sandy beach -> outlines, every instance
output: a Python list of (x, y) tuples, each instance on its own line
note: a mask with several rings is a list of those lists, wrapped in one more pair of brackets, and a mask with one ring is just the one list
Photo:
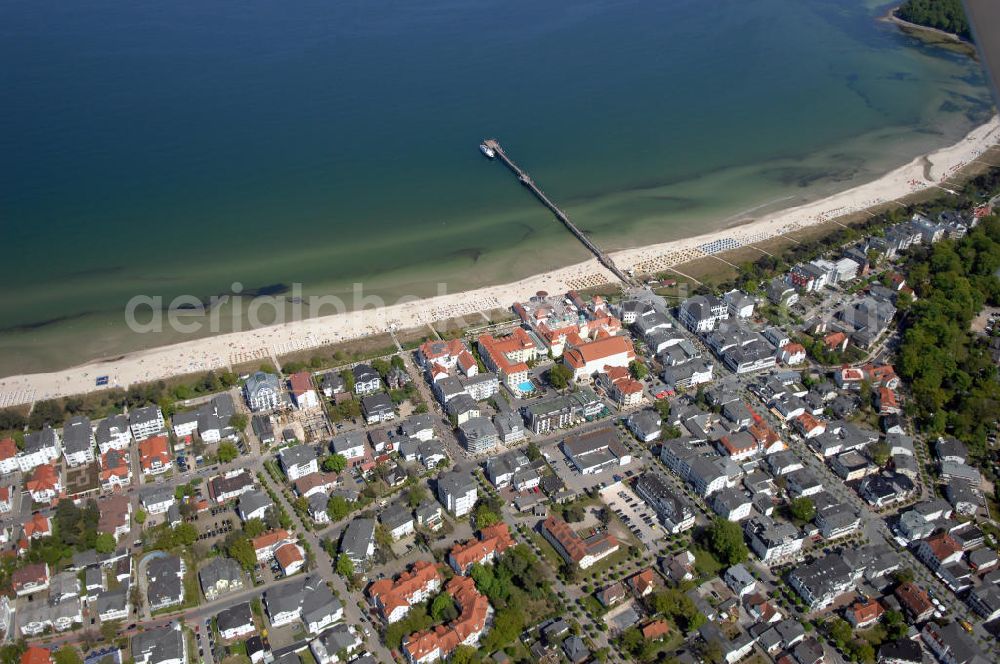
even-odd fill
[[(247, 363), (390, 331), (421, 327), (436, 321), (459, 317), (473, 317), (482, 312), (507, 307), (542, 290), (553, 293), (596, 286), (613, 281), (615, 277), (594, 259), (510, 283), (385, 307), (368, 309), (199, 339), (126, 355), (109, 360), (99, 360), (56, 372), (12, 376), (0, 379), (0, 408), (94, 391), (97, 376), (108, 376), (109, 386), (117, 387)], [(757, 243), (880, 205), (932, 187), (948, 190), (948, 183), (955, 173), (1000, 142), (1000, 118), (996, 117), (972, 131), (958, 143), (912, 161), (870, 182), (814, 202), (760, 217), (739, 218), (737, 226), (690, 238), (615, 252), (611, 257), (620, 268), (638, 273), (660, 272), (697, 258)]]

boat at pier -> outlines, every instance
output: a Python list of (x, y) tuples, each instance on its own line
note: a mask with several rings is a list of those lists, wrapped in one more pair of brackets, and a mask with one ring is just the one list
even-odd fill
[(494, 150), (490, 147), (485, 144), (486, 143), (481, 143), (479, 147), (480, 151), (489, 159), (494, 159), (496, 155)]

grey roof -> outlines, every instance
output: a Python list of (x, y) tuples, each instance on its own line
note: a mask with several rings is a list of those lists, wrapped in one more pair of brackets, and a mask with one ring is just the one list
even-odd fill
[(461, 495), (476, 490), (477, 486), (476, 482), (470, 473), (456, 470), (440, 475), (438, 479), (438, 489), (452, 495)]
[(143, 504), (148, 506), (149, 505), (170, 500), (174, 500), (174, 491), (170, 486), (162, 485), (153, 485), (155, 486), (143, 488), (140, 492), (140, 497)]
[(312, 445), (302, 445), (285, 448), (279, 452), (279, 457), (283, 466), (287, 468), (300, 465), (304, 465), (317, 460), (317, 455)]
[(497, 430), (491, 420), (485, 417), (474, 417), (461, 424), (459, 427), (465, 439), (473, 441), (497, 436)]
[(357, 637), (350, 629), (348, 625), (342, 623), (334, 626), (319, 637), (320, 641), (327, 653), (336, 653), (341, 650), (345, 650), (350, 648), (355, 644)]
[(428, 413), (414, 415), (403, 421), (400, 425), (400, 433), (405, 436), (415, 436), (420, 432), (428, 429), (433, 430), (434, 424), (434, 418)]
[(407, 507), (399, 503), (387, 507), (379, 516), (381, 523), (391, 530), (407, 523), (413, 521), (413, 515), (411, 510)]
[(247, 601), (222, 610), (217, 615), (217, 623), (219, 630), (223, 632), (229, 629), (233, 629), (253, 623), (253, 619), (250, 605)]
[(44, 449), (55, 447), (57, 443), (55, 431), (46, 423), (40, 431), (27, 433), (24, 437), (24, 446), (23, 451), (27, 454)]
[(386, 412), (384, 411), (394, 410), (394, 406), (392, 400), (389, 395), (383, 392), (379, 392), (362, 397), (361, 404), (363, 410), (367, 413)]
[(358, 518), (351, 521), (344, 530), (340, 546), (340, 550), (354, 560), (364, 560), (367, 556), (367, 550), (370, 543), (373, 539), (376, 524), (374, 519), (368, 518)]
[(272, 506), (273, 502), (268, 494), (260, 490), (252, 490), (239, 497), (239, 509), (244, 514), (249, 514), (263, 507), (265, 509)]
[(317, 577), (309, 577), (304, 590), (301, 608), (303, 621), (307, 623), (314, 621), (318, 622), (342, 609), (342, 604), (333, 594), (322, 580)]
[(639, 431), (645, 436), (660, 432), (661, 428), (661, 421), (659, 415), (654, 411), (650, 409), (644, 409), (635, 412), (630, 415), (628, 419), (629, 425), (635, 430)]
[(469, 412), (477, 411), (481, 410), (479, 404), (469, 395), (463, 392), (448, 401), (445, 408), (449, 415), (458, 415)]
[(158, 421), (163, 416), (158, 406), (153, 405), (133, 409), (129, 415), (129, 420), (132, 425)]
[(124, 432), (128, 430), (129, 425), (128, 420), (124, 415), (118, 414), (106, 418), (99, 423), (95, 432), (95, 437), (98, 443), (109, 443), (112, 437), (112, 428), (118, 432)]
[(144, 659), (144, 654), (148, 653), (150, 664), (171, 660), (183, 660), (184, 651), (183, 634), (178, 623), (173, 623), (168, 626), (160, 628), (152, 628), (136, 634), (132, 637), (132, 656), (134, 660)]
[(126, 608), (128, 601), (129, 584), (127, 582), (113, 590), (99, 592), (94, 601), (94, 606), (98, 615), (112, 611), (119, 611)]
[(187, 411), (175, 413), (171, 418), (172, 425), (176, 428), (178, 426), (193, 423), (197, 423), (199, 416), (199, 410), (190, 410), (192, 411)]
[(253, 400), (260, 391), (272, 391), (276, 394), (280, 393), (281, 389), (280, 382), (277, 376), (273, 374), (260, 371), (257, 371), (249, 376), (245, 384), (245, 389), (248, 396)]
[(183, 596), (182, 578), (180, 578), (181, 560), (178, 556), (165, 556), (151, 559), (146, 563), (147, 589), (147, 596), (151, 605), (155, 606), (172, 599)]
[(92, 439), (93, 435), (90, 419), (84, 416), (75, 416), (66, 421), (63, 428), (63, 448), (69, 454), (86, 451), (91, 448), (93, 443)]
[(342, 454), (348, 450), (359, 446), (363, 447), (366, 439), (365, 435), (363, 431), (349, 431), (338, 435), (331, 439), (330, 444), (330, 448), (333, 453)]
[(960, 463), (946, 461), (940, 463), (940, 472), (943, 477), (969, 482), (978, 486), (981, 481), (981, 474), (976, 468)]
[(220, 556), (216, 556), (200, 570), (199, 575), (201, 583), (203, 589), (213, 587), (221, 580), (226, 580), (231, 583), (242, 578), (242, 572), (239, 564), (233, 559)]
[(279, 614), (298, 610), (308, 581), (307, 577), (286, 584), (268, 589), (265, 593), (264, 597), (269, 615), (273, 617)]
[(104, 587), (105, 584), (103, 570), (99, 567), (88, 567), (85, 571), (84, 582), (87, 587)]
[(379, 374), (370, 365), (362, 363), (354, 366), (352, 369), (353, 374), (356, 382), (368, 382), (379, 379)]

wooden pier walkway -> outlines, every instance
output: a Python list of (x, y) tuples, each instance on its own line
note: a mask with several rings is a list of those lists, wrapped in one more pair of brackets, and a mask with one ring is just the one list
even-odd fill
[(600, 263), (610, 271), (621, 281), (627, 285), (632, 286), (636, 285), (635, 281), (616, 266), (612, 259), (589, 239), (554, 202), (550, 200), (536, 183), (532, 179), (527, 172), (521, 169), (507, 154), (496, 139), (486, 139), (483, 144), (495, 152), (496, 156), (516, 175), (521, 183), (530, 190), (539, 201), (553, 213), (556, 217), (585, 247), (595, 255)]

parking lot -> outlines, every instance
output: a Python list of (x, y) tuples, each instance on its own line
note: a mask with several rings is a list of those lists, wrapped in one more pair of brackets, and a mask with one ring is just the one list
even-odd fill
[(636, 538), (648, 548), (653, 548), (662, 537), (662, 533), (655, 514), (629, 487), (621, 482), (616, 482), (601, 490), (600, 497), (630, 530)]

